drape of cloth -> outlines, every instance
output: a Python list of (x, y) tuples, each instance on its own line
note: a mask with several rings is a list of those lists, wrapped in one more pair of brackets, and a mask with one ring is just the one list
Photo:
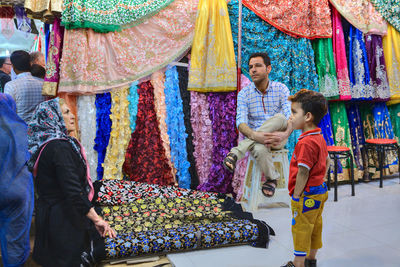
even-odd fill
[(388, 27), (388, 34), (383, 39), (383, 47), (385, 60), (387, 69), (387, 73), (389, 81), (391, 98), (391, 103), (394, 103), (396, 101), (400, 102), (400, 32), (398, 31), (390, 25)]
[(98, 154), (97, 177), (98, 181), (99, 180), (103, 179), (104, 170), (103, 165), (106, 154), (108, 144), (109, 144), (112, 122), (110, 118), (112, 101), (111, 100), (111, 93), (105, 93), (103, 94), (97, 94), (95, 102), (96, 110), (96, 131), (95, 144), (94, 148)]
[(341, 21), (341, 17), (338, 11), (332, 6), (332, 25), (333, 29), (332, 36), (333, 48), (334, 60), (336, 68), (337, 79), (338, 83), (338, 89), (340, 94), (339, 99), (342, 100), (351, 100), (351, 93), (349, 76), (347, 60), (346, 52), (346, 48), (344, 38), (344, 34)]
[(347, 113), (349, 124), (352, 148), (355, 163), (358, 170), (364, 170), (364, 156), (363, 152), (365, 141), (362, 122), (361, 117), (361, 113), (358, 104), (354, 103), (350, 103), (347, 107)]
[(400, 140), (400, 104), (394, 104), (388, 106), (388, 110), (389, 112), (393, 130), (395, 138), (399, 144)]
[(3, 266), (23, 266), (30, 253), (30, 248), (29, 235), (34, 204), (34, 199), (32, 175), (28, 170), (26, 163), (30, 156), (28, 151), (27, 124), (16, 114), (16, 105), (12, 97), (6, 94), (0, 93), (0, 141), (1, 139), (0, 154), (1, 161), (0, 168), (0, 239), (2, 260)]
[(157, 119), (163, 146), (165, 151), (165, 155), (168, 163), (171, 169), (171, 173), (175, 180), (176, 173), (176, 169), (171, 161), (171, 157), (170, 140), (168, 133), (168, 128), (166, 123), (167, 115), (167, 110), (165, 92), (164, 93), (165, 87), (165, 73), (161, 71), (157, 71), (151, 75), (151, 79), (150, 81), (154, 89), (154, 103)]
[(317, 71), (319, 82), (319, 90), (326, 98), (331, 99), (338, 99), (339, 96), (338, 83), (336, 75), (336, 71), (333, 53), (332, 40), (331, 38), (324, 38), (320, 39), (312, 40), (312, 46), (314, 51), (315, 59), (315, 63)]
[(15, 12), (13, 7), (11, 6), (5, 6), (1, 5), (0, 8), (0, 18), (3, 19), (13, 19), (15, 15)]
[(123, 165), (123, 170), (128, 179), (132, 181), (144, 182), (152, 184), (167, 185), (173, 184), (174, 182), (170, 166), (166, 157), (164, 147), (163, 147), (154, 106), (154, 89), (149, 81), (140, 84), (138, 89), (139, 97), (138, 111), (135, 130), (132, 134), (125, 156), (125, 161)]
[(287, 34), (297, 38), (303, 37), (311, 39), (320, 38), (328, 38), (332, 37), (332, 29), (329, 4), (328, 0), (303, 0), (297, 1), (273, 0), (257, 1), (259, 0), (243, 0), (243, 4), (264, 20), (278, 29)]
[[(186, 141), (186, 145), (187, 157), (190, 164), (189, 171), (191, 178), (191, 189), (195, 189), (199, 184), (199, 178), (197, 173), (195, 157), (194, 158), (193, 130), (190, 119), (191, 119), (191, 106), (190, 91), (187, 90), (188, 84), (188, 74), (189, 72), (187, 67), (177, 66), (178, 75), (179, 81), (179, 85), (182, 101), (183, 106), (184, 122), (187, 136)], [(180, 62), (187, 63), (188, 61), (188, 57), (183, 57)]]
[(198, 13), (196, 23), (195, 32), (191, 54), (191, 61), (189, 75), (189, 81), (188, 90), (200, 92), (228, 92), (236, 90), (236, 84), (237, 74), (235, 57), (231, 29), (226, 1), (224, 0), (199, 0)]
[(400, 31), (400, 3), (399, 1), (387, 0), (370, 0), (370, 1), (378, 12), (382, 15), (382, 17), (386, 20), (398, 31)]
[(175, 0), (175, 1), (142, 24), (117, 32), (112, 32), (104, 34), (96, 33), (90, 29), (69, 30), (65, 31), (64, 40), (59, 91), (64, 92), (72, 92), (76, 94), (93, 94), (120, 87), (130, 84), (134, 81), (144, 77), (164, 67), (181, 55), (192, 45), (198, 0)]
[(223, 166), (223, 160), (233, 146), (234, 148), (237, 144), (236, 119), (236, 92), (231, 92), (229, 93), (209, 93), (207, 97), (210, 111), (210, 118), (212, 126), (212, 139), (213, 143), (212, 162), (209, 176), (206, 182), (198, 186), (198, 190), (205, 191), (224, 193), (233, 193), (232, 182), (233, 175)]
[(62, 8), (63, 4), (63, 0), (25, 0), (24, 6), (29, 17), (41, 20), (46, 23), (53, 23), (55, 18), (57, 17), (61, 17)]
[[(348, 119), (344, 102), (330, 102), (329, 105), (333, 129), (333, 135), (336, 146), (342, 146), (347, 147), (351, 149), (351, 140)], [(349, 180), (349, 176), (348, 172), (349, 166), (350, 168), (349, 160), (341, 160), (340, 162), (343, 169), (343, 173), (338, 173), (338, 180)], [(355, 173), (355, 177), (357, 180), (357, 173)]]
[(138, 92), (138, 82), (136, 81), (131, 84), (129, 91), (128, 99), (129, 103), (129, 113), (130, 123), (131, 133), (134, 132), (134, 131), (136, 127), (136, 121), (137, 117), (138, 107), (139, 96), (137, 90)]
[(213, 148), (212, 129), (212, 123), (210, 119), (210, 115), (209, 104), (207, 100), (207, 94), (195, 92), (191, 92), (191, 121), (193, 132), (194, 155), (196, 162), (196, 167), (199, 179), (199, 183), (202, 184), (208, 180), (212, 163), (212, 159), (210, 155), (212, 155)]
[(60, 18), (55, 18), (53, 26), (53, 29), (50, 34), (50, 37), (48, 53), (46, 64), (46, 72), (43, 85), (42, 92), (43, 95), (54, 96), (57, 94), (57, 90), (59, 79), (59, 74), (61, 59), (63, 43), (64, 32), (64, 28), (60, 24)]
[(369, 0), (354, 0), (350, 1), (346, 0), (330, 0), (331, 4), (336, 8), (339, 13), (355, 27), (364, 33), (368, 33), (382, 35), (386, 35), (387, 29), (387, 24), (381, 14), (377, 11)]
[(97, 151), (94, 150), (95, 141), (96, 135), (96, 105), (95, 107), (96, 95), (90, 96), (82, 96), (78, 97), (77, 101), (78, 115), (78, 122), (80, 130), (80, 140), (82, 144), (85, 149), (88, 163), (90, 167), (90, 172), (92, 181), (97, 181), (97, 172), (96, 172), (98, 157)]
[(168, 69), (165, 74), (166, 75), (165, 84), (165, 100), (167, 117), (165, 121), (167, 125), (168, 131), (167, 133), (171, 142), (171, 157), (173, 165), (177, 171), (176, 176), (179, 187), (189, 189), (191, 184), (191, 177), (189, 172), (190, 162), (189, 164), (186, 148), (186, 140), (187, 136), (185, 127), (183, 109), (182, 100), (179, 87), (178, 73), (175, 66)]
[(175, 0), (126, 0), (108, 1), (86, 0), (82, 1), (76, 0), (64, 0), (64, 7), (62, 13), (62, 23), (67, 29), (90, 28), (99, 33), (104, 33), (118, 31), (125, 27), (131, 27), (141, 23), (167, 6)]
[(378, 35), (365, 35), (365, 42), (370, 73), (371, 85), (374, 89), (374, 99), (385, 101), (389, 100), (390, 96), (390, 90), (387, 76), (385, 60), (383, 53), (382, 37)]
[(35, 23), (29, 18), (28, 18), (24, 8), (23, 6), (14, 6), (15, 13), (16, 17), (16, 29), (23, 32), (28, 33), (34, 32), (33, 31), (33, 27)]
[(130, 120), (127, 114), (129, 114), (129, 102), (127, 97), (129, 93), (129, 87), (125, 87), (123, 88), (117, 89), (111, 92), (111, 98), (112, 102), (110, 118), (112, 122), (112, 125), (109, 142), (103, 166), (104, 166), (104, 179), (123, 179), (122, 166), (125, 160), (125, 154), (131, 135)]
[(350, 25), (348, 39), (349, 37), (349, 72), (350, 78), (352, 99), (365, 100), (371, 100), (375, 95), (375, 90), (371, 83), (369, 66), (368, 61), (367, 53), (363, 36), (362, 32)]

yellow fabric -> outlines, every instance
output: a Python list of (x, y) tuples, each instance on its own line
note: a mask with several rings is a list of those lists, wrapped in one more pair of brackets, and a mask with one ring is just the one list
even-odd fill
[(61, 0), (25, 0), (25, 2), (24, 6), (26, 10), (28, 17), (30, 17), (34, 19), (39, 19), (46, 23), (53, 23), (55, 15), (56, 16), (61, 16), (63, 1)]
[(195, 33), (191, 53), (191, 62), (190, 66), (188, 90), (200, 92), (228, 92), (236, 90), (237, 75), (233, 41), (226, 0), (199, 0), (198, 12), (195, 29)]
[(391, 94), (391, 101), (400, 99), (400, 33), (395, 28), (388, 24), (388, 30), (387, 34), (383, 39), (383, 44), (384, 54), (386, 65)]
[[(294, 250), (297, 251), (309, 253), (310, 249), (318, 249), (322, 247), (322, 214), (325, 203), (328, 197), (328, 192), (323, 194), (313, 195), (307, 195), (306, 197), (303, 193), (298, 202), (291, 199), (291, 207), (293, 219), (292, 220), (292, 234), (293, 238)], [(319, 207), (314, 209), (313, 209), (318, 202), (320, 202)], [(311, 210), (305, 211), (306, 207), (311, 208)]]
[(125, 88), (113, 90), (111, 93), (112, 103), (110, 118), (112, 122), (112, 126), (109, 143), (103, 165), (104, 169), (104, 179), (123, 179), (122, 166), (125, 160), (125, 153), (131, 137), (129, 113), (129, 102), (127, 98), (129, 91), (129, 87), (123, 87)]

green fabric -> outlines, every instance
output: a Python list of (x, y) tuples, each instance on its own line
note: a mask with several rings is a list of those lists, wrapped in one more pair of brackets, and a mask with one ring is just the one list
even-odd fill
[(389, 105), (388, 108), (392, 125), (394, 134), (397, 141), (398, 143), (400, 140), (400, 104)]
[(375, 8), (383, 17), (385, 19), (398, 31), (400, 31), (400, 1), (386, 0), (371, 0), (372, 3)]
[(132, 27), (141, 23), (147, 18), (152, 16), (173, 2), (175, 0), (109, 0), (105, 1), (91, 0), (64, 0), (62, 15), (62, 24), (67, 29), (90, 28), (97, 32), (103, 33), (119, 31), (123, 28)]
[(312, 47), (314, 51), (315, 59), (315, 63), (317, 71), (319, 83), (319, 87), (320, 91), (326, 98), (331, 99), (339, 99), (339, 92), (333, 53), (332, 40), (331, 38), (323, 38), (321, 39), (317, 39), (312, 41)]

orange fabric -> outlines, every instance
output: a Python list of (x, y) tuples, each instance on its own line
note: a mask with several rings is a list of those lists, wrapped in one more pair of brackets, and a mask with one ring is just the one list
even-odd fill
[(373, 144), (393, 144), (397, 143), (396, 140), (392, 139), (368, 139), (367, 138), (366, 143)]
[(339, 146), (328, 146), (327, 148), (329, 153), (330, 152), (343, 152), (351, 150), (347, 147)]

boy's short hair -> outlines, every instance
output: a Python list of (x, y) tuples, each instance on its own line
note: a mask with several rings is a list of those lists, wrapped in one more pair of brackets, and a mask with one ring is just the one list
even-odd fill
[(263, 58), (264, 63), (266, 66), (267, 67), (271, 65), (271, 61), (270, 58), (267, 53), (262, 52), (259, 52), (251, 54), (249, 58), (248, 63), (249, 64), (251, 59), (256, 57), (260, 57)]
[(292, 102), (296, 102), (301, 104), (301, 108), (302, 108), (305, 114), (309, 112), (314, 116), (313, 124), (318, 125), (322, 118), (327, 114), (328, 106), (326, 99), (321, 93), (305, 89), (302, 89), (295, 94), (296, 95), (289, 96), (288, 100)]

